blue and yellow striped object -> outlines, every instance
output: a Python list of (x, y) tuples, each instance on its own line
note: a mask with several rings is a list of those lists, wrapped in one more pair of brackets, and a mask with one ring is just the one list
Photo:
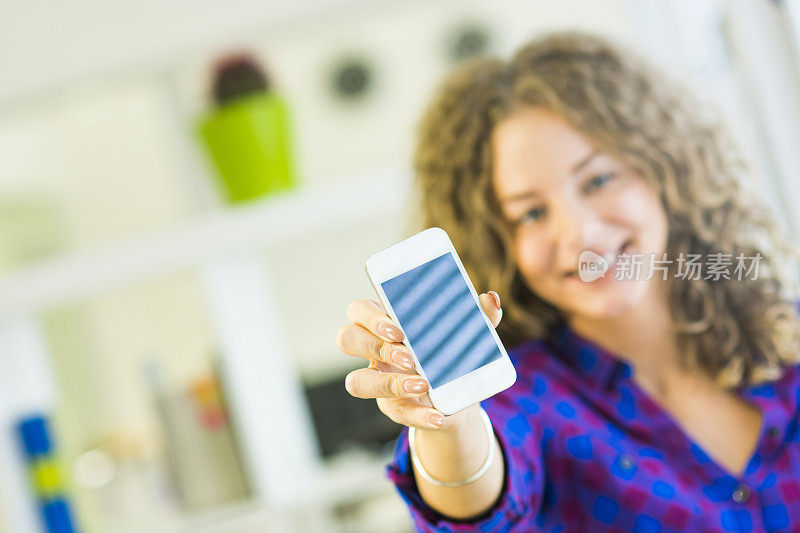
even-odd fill
[(74, 526), (68, 501), (64, 477), (61, 473), (61, 469), (55, 458), (54, 447), (49, 426), (48, 418), (44, 416), (31, 416), (20, 421), (17, 425), (17, 429), (21, 442), (23, 451), (26, 457), (29, 470), (31, 486), (38, 501), (44, 531), (48, 533), (74, 533), (78, 530)]

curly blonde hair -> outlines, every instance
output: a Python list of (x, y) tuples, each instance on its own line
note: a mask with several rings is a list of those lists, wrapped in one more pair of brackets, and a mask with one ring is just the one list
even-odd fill
[(668, 282), (669, 301), (685, 368), (700, 368), (726, 389), (779, 379), (785, 367), (800, 362), (800, 326), (796, 308), (780, 270), (796, 251), (785, 242), (768, 210), (747, 196), (740, 181), (748, 170), (717, 122), (698, 113), (701, 107), (683, 91), (601, 38), (577, 33), (558, 33), (541, 38), (521, 48), (509, 62), (494, 58), (476, 58), (462, 65), (445, 80), (420, 122), (414, 165), (421, 205), (421, 226), (439, 226), (449, 233), (473, 282), (482, 290), (495, 289), (503, 296), (504, 319), (497, 331), (509, 346), (525, 340), (545, 337), (564, 320), (560, 310), (537, 296), (526, 284), (516, 265), (512, 244), (513, 228), (505, 221), (493, 189), (491, 136), (496, 124), (526, 105), (556, 112), (599, 147), (636, 171), (657, 191), (669, 221), (668, 257), (677, 257), (678, 253), (762, 255), (757, 279), (694, 280), (671, 276)]

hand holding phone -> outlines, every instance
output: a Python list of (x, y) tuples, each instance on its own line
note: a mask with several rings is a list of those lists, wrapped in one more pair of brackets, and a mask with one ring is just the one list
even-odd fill
[[(376, 399), (380, 410), (388, 417), (397, 423), (422, 429), (440, 429), (446, 431), (458, 429), (469, 408), (444, 419), (441, 412), (432, 407), (427, 395), (427, 383), (424, 379), (425, 392), (415, 393), (408, 392), (404, 382), (421, 378), (416, 371), (402, 364), (403, 356), (411, 357), (402, 341), (395, 341), (402, 333), (380, 303), (364, 298), (352, 301), (347, 307), (347, 316), (351, 323), (339, 329), (336, 339), (337, 345), (344, 353), (365, 358), (369, 363), (368, 367), (351, 372), (347, 377), (345, 387), (351, 395), (361, 398)], [(482, 307), (494, 327), (498, 325), (502, 316), (499, 298), (495, 293), (486, 293), (479, 296)], [(393, 325), (397, 330), (396, 335), (390, 335)], [(396, 349), (402, 355), (394, 358)]]
[[(381, 306), (360, 301), (349, 308), (348, 317), (366, 332), (343, 327), (336, 338), (340, 348), (346, 353), (365, 356), (371, 361), (368, 368), (352, 372), (346, 380), (346, 388), (354, 397), (377, 398), (379, 406), (392, 420), (417, 427), (439, 427), (445, 422), (440, 413), (452, 415), (510, 386), (516, 380), (516, 373), (494, 328), (499, 320), (498, 296), (485, 295), (490, 307), (494, 307), (495, 322), (490, 318), (469, 279), (448, 236), (440, 228), (430, 228), (370, 257), (366, 263), (367, 273), (381, 302)], [(439, 412), (421, 408), (432, 404)], [(415, 372), (424, 379), (407, 377)], [(387, 405), (389, 399), (397, 400)]]
[(451, 241), (444, 230), (434, 226), (371, 256), (366, 262), (367, 274), (387, 313), (404, 332), (403, 342), (413, 358), (417, 372), (431, 384), (428, 394), (433, 406), (445, 414), (450, 415), (510, 387), (516, 379), (516, 373), (503, 345), (487, 316), (483, 312), (476, 292)]

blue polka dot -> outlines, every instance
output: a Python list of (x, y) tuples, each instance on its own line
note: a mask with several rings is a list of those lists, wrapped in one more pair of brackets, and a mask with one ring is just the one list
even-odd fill
[(751, 389), (751, 394), (755, 396), (764, 397), (773, 397), (775, 393), (774, 387), (770, 384), (765, 384), (767, 385), (762, 385)]
[(729, 510), (722, 512), (720, 516), (723, 529), (727, 531), (734, 531), (743, 533), (751, 531), (753, 526), (750, 514), (745, 510)]
[(574, 418), (576, 413), (574, 408), (567, 402), (561, 401), (556, 406), (556, 411), (562, 415), (567, 418)]
[(758, 488), (758, 490), (762, 490), (766, 489), (771, 488), (775, 485), (777, 478), (776, 473), (769, 473), (765, 478), (761, 484)]
[(626, 419), (632, 419), (636, 417), (635, 403), (631, 391), (626, 387), (622, 387), (619, 389), (622, 399), (618, 402), (617, 407), (618, 411), (621, 416)]
[(789, 526), (789, 518), (785, 506), (781, 504), (763, 506), (762, 511), (765, 528), (772, 531), (777, 530), (786, 530)]
[(542, 396), (546, 391), (546, 384), (543, 378), (538, 376), (535, 378), (533, 390), (534, 395), (538, 396)]
[(593, 450), (589, 438), (586, 436), (576, 436), (578, 437), (573, 437), (567, 440), (567, 449), (575, 458), (587, 460), (592, 458), (593, 454)]
[(625, 446), (624, 445), (621, 441), (615, 440), (611, 440), (606, 442), (619, 454), (624, 454), (626, 450)]
[(511, 533), (511, 530), (513, 526), (513, 522), (506, 522), (502, 527), (492, 530), (492, 533)]
[(553, 429), (549, 427), (545, 427), (542, 433), (542, 449), (545, 450), (552, 439), (555, 433)]
[(664, 459), (663, 454), (654, 449), (650, 448), (643, 448), (639, 450), (639, 457), (646, 457), (658, 459)]
[[(797, 441), (800, 436), (800, 422), (796, 419), (791, 421), (787, 428), (786, 433), (786, 440), (791, 442), (792, 441)], [(797, 389), (800, 390), (800, 388)]]
[(619, 505), (616, 501), (604, 496), (598, 496), (595, 501), (592, 510), (592, 515), (599, 521), (608, 524), (612, 524), (616, 518), (619, 509)]
[(519, 398), (518, 403), (523, 410), (527, 413), (531, 414), (535, 414), (539, 412), (539, 407), (537, 403), (527, 398)]
[(532, 471), (529, 470), (522, 473), (522, 479), (525, 483), (529, 483), (533, 482), (534, 474)]
[(661, 481), (657, 481), (653, 484), (652, 489), (653, 493), (663, 498), (670, 499), (674, 497), (676, 492), (675, 488), (671, 485), (665, 482)]
[(635, 533), (658, 533), (660, 530), (660, 523), (654, 518), (650, 516), (646, 515), (638, 515), (634, 524), (633, 531)]
[(727, 501), (731, 496), (734, 489), (732, 478), (716, 478), (711, 484), (702, 488), (703, 492), (711, 501), (718, 502)]
[(618, 440), (625, 440), (629, 437), (624, 431), (612, 423), (607, 423), (606, 428), (611, 435), (613, 439)]
[(692, 443), (690, 447), (691, 451), (698, 463), (705, 464), (709, 462), (710, 460), (709, 456), (696, 444)]
[(754, 473), (759, 467), (761, 463), (761, 454), (755, 454), (751, 459), (744, 473), (748, 475)]
[(508, 430), (508, 436), (511, 443), (515, 445), (521, 445), (526, 435), (530, 433), (531, 429), (527, 419), (525, 415), (520, 414), (508, 420), (507, 426)]
[(623, 468), (621, 462), (621, 457), (612, 463), (611, 472), (612, 474), (621, 479), (628, 480), (632, 479), (636, 472), (638, 467), (635, 463), (631, 465), (627, 468)]
[(579, 351), (578, 358), (579, 362), (584, 369), (591, 370), (595, 366), (596, 360), (596, 356), (589, 348), (584, 348)]
[(492, 519), (485, 523), (480, 526), (480, 531), (485, 532), (492, 532), (505, 516), (502, 512), (499, 512), (494, 515)]
[[(788, 425), (786, 433), (785, 440), (791, 442), (800, 442), (800, 420), (794, 420)], [(797, 388), (800, 390), (800, 387)]]
[(619, 364), (620, 370), (619, 370), (621, 377), (626, 379), (631, 377), (633, 373), (632, 368), (629, 364), (622, 362), (617, 363)]

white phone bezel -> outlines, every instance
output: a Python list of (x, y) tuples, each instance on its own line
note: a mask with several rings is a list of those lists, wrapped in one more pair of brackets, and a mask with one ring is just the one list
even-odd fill
[[(431, 388), (428, 395), (434, 407), (447, 415), (453, 414), (469, 406), (492, 396), (513, 385), (516, 379), (516, 372), (501, 341), (490, 321), (483, 310), (477, 293), (473, 286), (453, 245), (445, 231), (437, 227), (432, 227), (379, 252), (369, 257), (365, 265), (368, 277), (381, 302), (396, 325), (403, 329), (381, 285), (385, 281), (397, 276), (446, 253), (451, 253), (490, 331), (502, 355), (500, 358), (437, 388)], [(403, 343), (409, 350), (413, 358), (416, 370), (423, 378), (427, 378), (408, 339), (404, 338)]]

